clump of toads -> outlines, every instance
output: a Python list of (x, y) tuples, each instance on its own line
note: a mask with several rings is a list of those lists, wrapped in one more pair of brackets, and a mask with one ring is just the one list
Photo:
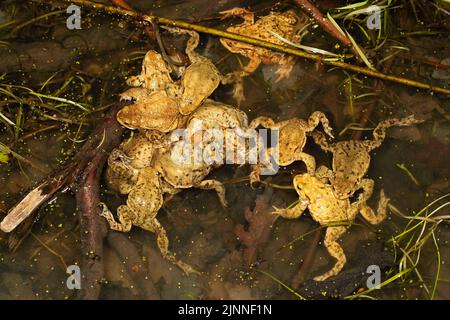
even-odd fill
[[(253, 47), (228, 40), (221, 40), (229, 51), (242, 53), (251, 58), (251, 66), (247, 66), (245, 70), (222, 76), (211, 61), (193, 51), (200, 41), (196, 32), (171, 29), (172, 32), (190, 34), (185, 52), (191, 61), (179, 80), (175, 81), (171, 78), (168, 66), (160, 54), (152, 50), (147, 53), (143, 61), (141, 74), (128, 79), (127, 84), (133, 87), (122, 94), (121, 99), (133, 101), (118, 112), (117, 119), (125, 127), (136, 130), (133, 136), (125, 141), (111, 153), (108, 160), (107, 179), (110, 188), (128, 196), (126, 203), (117, 209), (117, 221), (104, 203), (101, 215), (107, 220), (112, 229), (125, 232), (136, 226), (155, 233), (159, 249), (164, 257), (175, 264), (186, 273), (197, 272), (194, 268), (178, 259), (168, 250), (169, 242), (166, 232), (157, 219), (157, 213), (163, 204), (165, 195), (172, 195), (187, 188), (215, 189), (222, 204), (226, 208), (225, 187), (220, 181), (206, 178), (211, 171), (223, 163), (211, 161), (188, 159), (182, 163), (173, 157), (174, 150), (181, 150), (199, 134), (209, 129), (220, 130), (226, 136), (229, 129), (236, 129), (240, 132), (261, 127), (278, 130), (279, 136), (276, 161), (278, 165), (287, 166), (296, 161), (304, 161), (307, 171), (294, 177), (293, 184), (299, 196), (299, 202), (295, 207), (284, 209), (275, 208), (274, 214), (290, 219), (297, 218), (307, 209), (314, 220), (327, 227), (324, 243), (328, 251), (337, 261), (331, 269), (313, 279), (321, 281), (339, 273), (346, 262), (344, 251), (337, 241), (359, 212), (370, 224), (378, 224), (385, 219), (389, 200), (381, 190), (376, 214), (367, 204), (373, 193), (374, 181), (365, 177), (370, 163), (370, 151), (380, 146), (386, 135), (386, 129), (392, 126), (409, 126), (420, 122), (411, 116), (401, 119), (388, 119), (379, 123), (373, 132), (373, 140), (357, 141), (342, 141), (330, 144), (325, 136), (333, 137), (327, 116), (317, 110), (306, 120), (295, 118), (279, 122), (267, 117), (258, 117), (249, 123), (246, 114), (238, 108), (208, 99), (219, 84), (237, 81), (238, 88), (242, 77), (252, 72), (260, 62), (288, 61), (288, 70), (291, 66), (291, 58)], [(225, 15), (245, 14), (244, 24), (232, 28), (235, 33), (246, 29), (247, 24), (252, 26), (252, 35), (270, 41), (274, 33), (258, 32), (258, 26), (275, 26), (282, 29), (277, 32), (292, 31), (290, 27), (296, 20), (292, 13), (270, 15), (254, 23), (252, 15), (246, 11), (233, 10)], [(325, 166), (317, 168), (314, 157), (302, 152), (308, 136), (312, 136), (315, 142), (324, 150), (333, 154), (332, 170)], [(252, 165), (250, 184), (259, 181), (261, 170), (271, 165), (262, 162)], [(203, 150), (216, 142), (213, 134), (201, 140)], [(188, 135), (180, 137), (172, 134), (175, 129), (187, 129)], [(272, 156), (275, 151), (273, 146), (266, 150), (266, 156)], [(323, 126), (325, 134), (316, 130), (319, 123)], [(279, 76), (286, 75), (283, 68)], [(355, 200), (351, 200), (359, 190)], [(203, 126), (198, 126), (200, 120)]]

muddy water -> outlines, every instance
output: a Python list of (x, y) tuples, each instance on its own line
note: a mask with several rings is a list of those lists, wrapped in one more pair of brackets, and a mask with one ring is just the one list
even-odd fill
[[(281, 282), (303, 294), (306, 288), (316, 288), (311, 278), (329, 269), (334, 262), (322, 245), (323, 230), (306, 213), (297, 220), (276, 219), (271, 229), (268, 216), (273, 206), (286, 207), (299, 198), (293, 190), (264, 186), (253, 189), (238, 178), (247, 176), (250, 168), (227, 165), (213, 172), (210, 176), (226, 182), (229, 208), (222, 208), (214, 192), (190, 189), (176, 195), (159, 211), (159, 219), (168, 232), (172, 252), (201, 271), (201, 275), (183, 276), (180, 271), (161, 257), (153, 234), (136, 228), (121, 237), (119, 241), (108, 240), (105, 245), (105, 280), (100, 297), (104, 299), (156, 298), (167, 299), (299, 299), (279, 283)], [(377, 102), (367, 125), (371, 129), (382, 119), (414, 113), (427, 120), (424, 124), (408, 129), (390, 129), (383, 145), (374, 151), (368, 176), (376, 181), (375, 193), (369, 204), (376, 209), (380, 188), (384, 189), (394, 207), (404, 215), (411, 216), (433, 200), (450, 192), (448, 159), (450, 155), (449, 98), (386, 82), (383, 91), (376, 92)], [(14, 39), (3, 36), (14, 47), (26, 44), (39, 46), (50, 41), (52, 32), (60, 40), (79, 32), (81, 38), (90, 36), (89, 30), (98, 30), (117, 35), (108, 45), (98, 43), (78, 56), (62, 65), (46, 64), (45, 70), (19, 73), (9, 70), (2, 83), (28, 86), (36, 90), (58, 70), (43, 92), (53, 93), (63, 86), (65, 78), (80, 75), (84, 80), (76, 78), (62, 90), (61, 97), (89, 104), (93, 109), (105, 107), (118, 100), (117, 95), (126, 88), (124, 77), (138, 73), (143, 53), (154, 46), (134, 26), (103, 15), (89, 16), (81, 31), (70, 31), (60, 27), (65, 17), (39, 21), (36, 28), (23, 28)], [(11, 124), (1, 124), (0, 141), (25, 159), (19, 160), (10, 154), (7, 163), (0, 163), (0, 212), (3, 216), (34, 184), (70, 158), (81, 145), (99, 118), (95, 113), (88, 116), (73, 106), (63, 106), (60, 113), (52, 101), (32, 98), (21, 105), (14, 101), (2, 105), (1, 112), (15, 122), (21, 109), (20, 128), (17, 132)], [(358, 122), (373, 100), (374, 80), (352, 75), (350, 90), (348, 74), (298, 59), (289, 78), (276, 83), (275, 66), (262, 65), (255, 74), (245, 80), (245, 100), (240, 106), (252, 119), (262, 114), (280, 120), (296, 117), (307, 118), (315, 109), (325, 112), (332, 122), (338, 140), (352, 139), (355, 129), (344, 130), (348, 124)], [(81, 264), (80, 228), (74, 195), (69, 191), (60, 193), (39, 211), (40, 218), (15, 252), (8, 251), (8, 234), (0, 234), (0, 299), (74, 299), (78, 291), (67, 288), (67, 266)], [(399, 271), (400, 249), (394, 250), (388, 239), (403, 232), (409, 220), (396, 214), (392, 208), (388, 219), (380, 226), (369, 226), (360, 216), (340, 241), (349, 259), (340, 277), (336, 278), (336, 289), (342, 297), (364, 290), (366, 283), (354, 276), (373, 264), (382, 266), (382, 282)], [(442, 221), (422, 247), (417, 270), (381, 289), (370, 293), (372, 297), (396, 299), (448, 299), (450, 272), (447, 259), (450, 253), (448, 225)], [(155, 1), (150, 8), (147, 1), (134, 1), (136, 8), (169, 17), (195, 19), (214, 16), (221, 10), (240, 5), (246, 5), (245, 1), (223, 1), (221, 7), (209, 6), (202, 0), (187, 3), (180, 1)], [(448, 56), (448, 36), (427, 37), (425, 42), (419, 37), (393, 37), (417, 56), (440, 61)], [(436, 77), (435, 68), (397, 56), (391, 72), (441, 86), (449, 85), (444, 69)], [(246, 59), (227, 53), (216, 38), (203, 36), (198, 51), (212, 60), (223, 73), (234, 70)], [(245, 230), (266, 231), (266, 237), (255, 240), (256, 249), (252, 259), (236, 233), (239, 224)], [(267, 180), (272, 184), (289, 186), (294, 175), (305, 171), (303, 164), (293, 164)], [(308, 45), (332, 49), (335, 42), (317, 30), (306, 41)], [(102, 179), (102, 198), (113, 210), (127, 199), (108, 191)], [(310, 141), (304, 150), (314, 156), (319, 164), (330, 165), (331, 158)], [(212, 96), (215, 100), (234, 105), (230, 86), (220, 86)], [(399, 16), (405, 21), (391, 20), (393, 30), (399, 24), (413, 32), (410, 8), (405, 7)], [(144, 284), (136, 284), (131, 271), (141, 265), (147, 266), (149, 271)], [(166, 42), (181, 50), (185, 40), (166, 37)], [(0, 20), (8, 21), (12, 7), (5, 5), (1, 9)], [(274, 3), (263, 1), (254, 9), (260, 12)], [(208, 25), (223, 29), (228, 22), (212, 21)], [(37, 7), (34, 15), (44, 15), (50, 8)], [(248, 218), (255, 212), (267, 217), (260, 220)], [(15, 18), (24, 19), (30, 15), (19, 10)], [(18, 90), (17, 94), (29, 99), (29, 93)], [(444, 208), (435, 215), (448, 215), (449, 211)], [(371, 138), (370, 131), (363, 131), (362, 138)], [(448, 34), (448, 25), (436, 29)], [(124, 242), (127, 254), (116, 246)], [(69, 54), (53, 48), (55, 55)], [(348, 97), (365, 95), (351, 102)], [(356, 288), (348, 285), (359, 280)], [(438, 271), (438, 282), (433, 290)]]

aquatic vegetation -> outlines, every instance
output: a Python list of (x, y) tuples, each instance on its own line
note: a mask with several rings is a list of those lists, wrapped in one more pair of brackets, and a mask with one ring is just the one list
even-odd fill
[[(343, 1), (337, 6), (331, 2), (299, 0), (288, 2), (261, 1), (241, 11), (244, 19), (230, 17), (240, 10), (231, 8), (229, 2), (178, 1), (146, 2), (139, 11), (123, 0), (104, 5), (88, 0), (72, 0), (82, 8), (82, 30), (66, 28), (66, 2), (19, 1), (5, 0), (0, 5), (0, 177), (3, 186), (0, 207), (1, 228), (0, 239), (0, 297), (75, 299), (76, 292), (65, 287), (67, 267), (80, 266), (84, 275), (80, 298), (303, 299), (313, 298), (378, 299), (448, 298), (448, 243), (449, 168), (445, 161), (450, 134), (447, 72), (450, 68), (442, 55), (448, 43), (448, 9), (443, 1), (393, 0)], [(281, 156), (279, 172), (250, 186), (259, 172), (250, 166), (206, 165), (181, 167), (149, 149), (157, 146), (157, 138), (146, 129), (161, 129), (170, 133), (174, 127), (184, 128), (196, 116), (210, 124), (227, 122), (237, 113), (267, 128), (267, 136), (281, 128)], [(418, 126), (387, 131), (388, 139), (368, 157), (369, 148), (352, 148), (373, 143), (370, 132), (389, 119), (402, 119), (411, 115), (426, 122)], [(379, 219), (388, 217), (376, 228), (360, 217), (348, 216), (359, 208), (367, 214), (375, 206), (382, 188), (391, 202), (383, 198)], [(247, 86), (238, 108), (220, 80), (232, 74)], [(102, 211), (111, 226), (126, 232), (134, 225), (141, 225), (154, 232), (143, 232), (134, 227), (126, 235), (105, 229), (98, 205), (102, 200), (112, 211)], [(383, 267), (379, 286), (368, 289), (366, 268), (373, 263)], [(311, 211), (300, 219), (280, 219), (272, 213), (274, 206), (287, 208), (286, 212)], [(309, 176), (302, 163), (290, 161), (291, 148), (299, 148), (309, 156)], [(295, 127), (314, 113), (327, 120), (300, 132)], [(325, 249), (331, 247), (340, 264), (318, 282), (312, 279), (336, 262)], [(329, 132), (331, 140), (317, 146), (310, 130)], [(150, 100), (145, 90), (166, 91), (171, 99)], [(320, 243), (327, 230), (352, 230), (338, 241), (338, 233)], [(202, 271), (188, 276), (164, 259), (164, 255), (187, 271)], [(142, 117), (116, 112), (137, 108)], [(197, 190), (193, 186), (219, 190), (220, 202), (213, 192)], [(156, 217), (161, 224), (142, 223)], [(226, 187), (228, 208), (222, 207)], [(302, 183), (299, 178), (310, 178), (314, 183)], [(160, 62), (168, 65), (162, 70), (154, 66)], [(326, 153), (333, 146), (335, 160)], [(235, 112), (214, 112), (231, 107)], [(194, 40), (184, 35), (200, 33)], [(218, 183), (203, 186), (205, 179)], [(137, 89), (123, 94), (129, 85)], [(292, 190), (305, 191), (300, 197)], [(275, 143), (269, 145), (275, 154)]]
[[(434, 299), (436, 295), (437, 286), (441, 280), (441, 269), (442, 259), (438, 242), (437, 241), (437, 232), (441, 224), (450, 222), (450, 215), (441, 212), (447, 212), (450, 205), (450, 194), (446, 194), (431, 202), (416, 213), (409, 215), (402, 214), (396, 207), (391, 204), (389, 206), (391, 211), (407, 221), (408, 221), (404, 228), (396, 234), (391, 236), (387, 243), (390, 248), (394, 251), (397, 268), (393, 269), (386, 273), (387, 279), (382, 282), (377, 288), (371, 288), (347, 297), (345, 299), (365, 298), (374, 299), (368, 294), (386, 288), (396, 288), (407, 287), (412, 285), (417, 286), (423, 290), (427, 298)], [(430, 247), (434, 248), (436, 267), (434, 279), (427, 279), (423, 274), (423, 262), (426, 249)]]

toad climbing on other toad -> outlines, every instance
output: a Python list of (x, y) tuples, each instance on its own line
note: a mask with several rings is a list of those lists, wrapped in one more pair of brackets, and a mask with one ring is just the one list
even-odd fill
[(319, 132), (313, 132), (314, 141), (325, 151), (332, 152), (333, 156), (332, 165), (332, 171), (326, 167), (318, 167), (316, 175), (318, 176), (325, 177), (329, 179), (336, 197), (340, 199), (345, 199), (351, 197), (359, 188), (370, 188), (374, 183), (369, 179), (363, 179), (368, 170), (370, 162), (370, 152), (374, 149), (380, 147), (385, 138), (387, 129), (393, 126), (408, 126), (424, 122), (414, 118), (413, 115), (408, 117), (399, 119), (395, 118), (385, 120), (379, 123), (373, 132), (374, 140), (366, 140), (362, 141), (358, 140), (342, 141), (331, 144), (328, 143), (325, 136)]
[[(264, 116), (256, 118), (250, 122), (250, 127), (255, 129), (259, 126), (273, 130), (279, 130), (279, 135), (277, 148), (272, 147), (268, 149), (268, 156), (275, 156), (275, 161), (282, 166), (287, 166), (291, 164), (295, 161), (303, 161), (306, 165), (308, 173), (314, 174), (316, 168), (315, 159), (310, 155), (303, 152), (303, 149), (306, 143), (307, 138), (306, 134), (312, 132), (321, 122), (327, 135), (333, 137), (332, 132), (332, 128), (330, 127), (328, 118), (320, 111), (313, 112), (307, 121), (299, 118), (294, 118), (276, 123), (273, 119)], [(260, 177), (261, 169), (268, 166), (268, 163), (264, 164), (261, 162), (253, 166), (250, 176), (250, 184), (260, 181)], [(277, 152), (279, 154), (273, 154)]]
[(199, 34), (193, 31), (181, 31), (177, 29), (169, 28), (170, 32), (181, 33), (189, 33), (190, 37), (187, 44), (186, 53), (190, 60), (190, 64), (184, 72), (180, 80), (175, 83), (170, 76), (168, 67), (160, 54), (152, 50), (147, 53), (143, 61), (141, 74), (130, 78), (127, 82), (132, 88), (121, 94), (121, 100), (133, 100), (134, 103), (123, 108), (117, 113), (117, 119), (123, 126), (133, 129), (152, 129), (164, 132), (169, 132), (184, 125), (188, 116), (205, 101), (219, 85), (221, 77), (219, 72), (210, 60), (194, 52), (199, 42)]
[[(192, 113), (185, 126), (191, 129), (188, 136), (178, 139), (171, 134), (165, 133), (155, 130), (140, 130), (138, 134), (122, 144), (112, 152), (108, 160), (107, 179), (110, 188), (128, 196), (126, 205), (122, 205), (117, 209), (118, 223), (106, 205), (102, 203), (103, 209), (101, 215), (107, 220), (111, 228), (118, 231), (126, 232), (130, 230), (133, 225), (155, 233), (157, 237), (158, 246), (163, 256), (176, 265), (186, 273), (196, 272), (191, 266), (177, 259), (169, 250), (169, 242), (166, 232), (156, 217), (164, 201), (163, 195), (172, 195), (188, 188), (214, 189), (217, 193), (220, 201), (223, 206), (227, 205), (225, 198), (225, 189), (222, 183), (213, 179), (205, 179), (208, 174), (223, 163), (207, 163), (202, 157), (199, 162), (195, 161), (195, 153), (192, 149), (188, 161), (182, 161), (182, 153), (176, 153), (184, 149), (187, 144), (190, 149), (196, 145), (189, 143), (199, 131), (193, 129), (207, 130), (211, 128), (224, 130), (236, 128), (248, 128), (248, 122), (246, 114), (240, 110), (208, 99), (204, 104)], [(214, 144), (214, 135), (200, 142), (204, 144)], [(201, 121), (203, 127), (197, 128), (192, 124), (197, 121)]]

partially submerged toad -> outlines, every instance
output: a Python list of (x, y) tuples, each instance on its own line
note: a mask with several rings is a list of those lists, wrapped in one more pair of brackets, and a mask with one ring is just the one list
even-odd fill
[[(254, 13), (242, 8), (233, 8), (233, 9), (221, 12), (224, 19), (230, 17), (239, 16), (244, 20), (241, 24), (230, 26), (226, 30), (230, 32), (259, 39), (279, 45), (286, 45), (280, 38), (281, 37), (295, 43), (299, 42), (301, 36), (297, 35), (299, 18), (294, 12), (290, 11), (279, 13), (274, 12), (255, 21)], [(277, 73), (278, 77), (277, 81), (289, 76), (295, 62), (294, 57), (279, 52), (224, 38), (220, 38), (221, 43), (232, 53), (238, 53), (250, 59), (246, 66), (241, 70), (230, 73), (224, 76), (222, 84), (234, 83), (235, 86), (233, 94), (238, 103), (244, 100), (242, 78), (253, 73), (261, 63), (266, 64), (275, 64), (279, 66)]]
[(331, 269), (323, 274), (314, 278), (317, 281), (322, 281), (339, 273), (342, 269), (346, 262), (346, 257), (344, 251), (337, 241), (343, 235), (358, 213), (360, 213), (370, 224), (378, 224), (386, 218), (388, 199), (386, 198), (383, 190), (381, 190), (377, 213), (376, 213), (365, 203), (372, 196), (372, 189), (368, 189), (359, 195), (355, 202), (350, 202), (349, 198), (344, 199), (340, 199), (335, 196), (332, 186), (325, 180), (309, 173), (306, 173), (295, 176), (293, 183), (295, 189), (299, 195), (299, 203), (295, 206), (291, 208), (283, 209), (276, 208), (274, 213), (285, 218), (292, 219), (300, 217), (307, 208), (311, 216), (317, 222), (326, 227), (326, 232), (324, 244), (331, 256), (338, 260)]
[[(188, 136), (177, 139), (172, 135), (155, 130), (142, 130), (128, 141), (123, 142), (119, 147), (112, 152), (108, 160), (107, 179), (110, 188), (128, 196), (126, 205), (122, 205), (117, 209), (118, 223), (104, 203), (101, 215), (106, 218), (111, 228), (118, 231), (126, 232), (130, 230), (133, 225), (155, 233), (157, 237), (158, 246), (163, 256), (176, 265), (186, 273), (197, 272), (191, 266), (177, 259), (168, 249), (169, 241), (166, 232), (156, 217), (159, 210), (164, 202), (164, 195), (172, 195), (186, 188), (215, 189), (223, 206), (227, 205), (225, 198), (225, 189), (222, 183), (213, 179), (205, 179), (208, 174), (222, 163), (209, 162), (202, 158), (198, 162), (194, 159), (195, 151), (190, 149), (186, 158), (184, 152), (187, 148), (194, 148), (195, 144), (190, 143), (198, 132), (193, 124), (200, 120), (202, 124), (201, 130), (206, 130), (210, 128), (225, 130), (240, 127), (244, 128), (248, 127), (247, 117), (245, 113), (232, 107), (208, 99), (203, 105), (191, 114), (186, 124), (187, 128), (191, 129)], [(214, 144), (214, 136), (210, 136), (208, 140), (201, 140), (203, 144)]]
[(177, 128), (183, 127), (188, 115), (201, 105), (212, 93), (220, 83), (221, 76), (218, 70), (210, 60), (198, 54), (194, 50), (199, 44), (199, 34), (193, 31), (181, 31), (177, 29), (170, 28), (170, 32), (181, 33), (187, 33), (191, 36), (187, 44), (186, 53), (190, 60), (190, 64), (185, 70), (180, 80), (175, 82), (170, 76), (168, 67), (160, 54), (152, 50), (147, 53), (143, 61), (141, 74), (128, 79), (127, 83), (134, 87), (121, 94), (121, 100), (130, 100), (134, 103), (125, 107), (118, 112), (117, 119), (123, 126), (133, 129), (152, 129), (164, 132), (169, 132)]
[(386, 136), (386, 130), (393, 126), (408, 126), (424, 122), (413, 117), (415, 116), (410, 116), (402, 119), (394, 118), (385, 120), (379, 123), (373, 132), (373, 140), (356, 140), (342, 141), (331, 144), (328, 143), (326, 137), (321, 133), (316, 131), (313, 134), (314, 141), (325, 151), (333, 153), (332, 170), (325, 167), (318, 168), (316, 175), (328, 178), (330, 181), (334, 192), (337, 198), (344, 199), (351, 197), (359, 188), (365, 188), (374, 184), (363, 178), (367, 173), (370, 163), (370, 152), (376, 148), (380, 147)]

